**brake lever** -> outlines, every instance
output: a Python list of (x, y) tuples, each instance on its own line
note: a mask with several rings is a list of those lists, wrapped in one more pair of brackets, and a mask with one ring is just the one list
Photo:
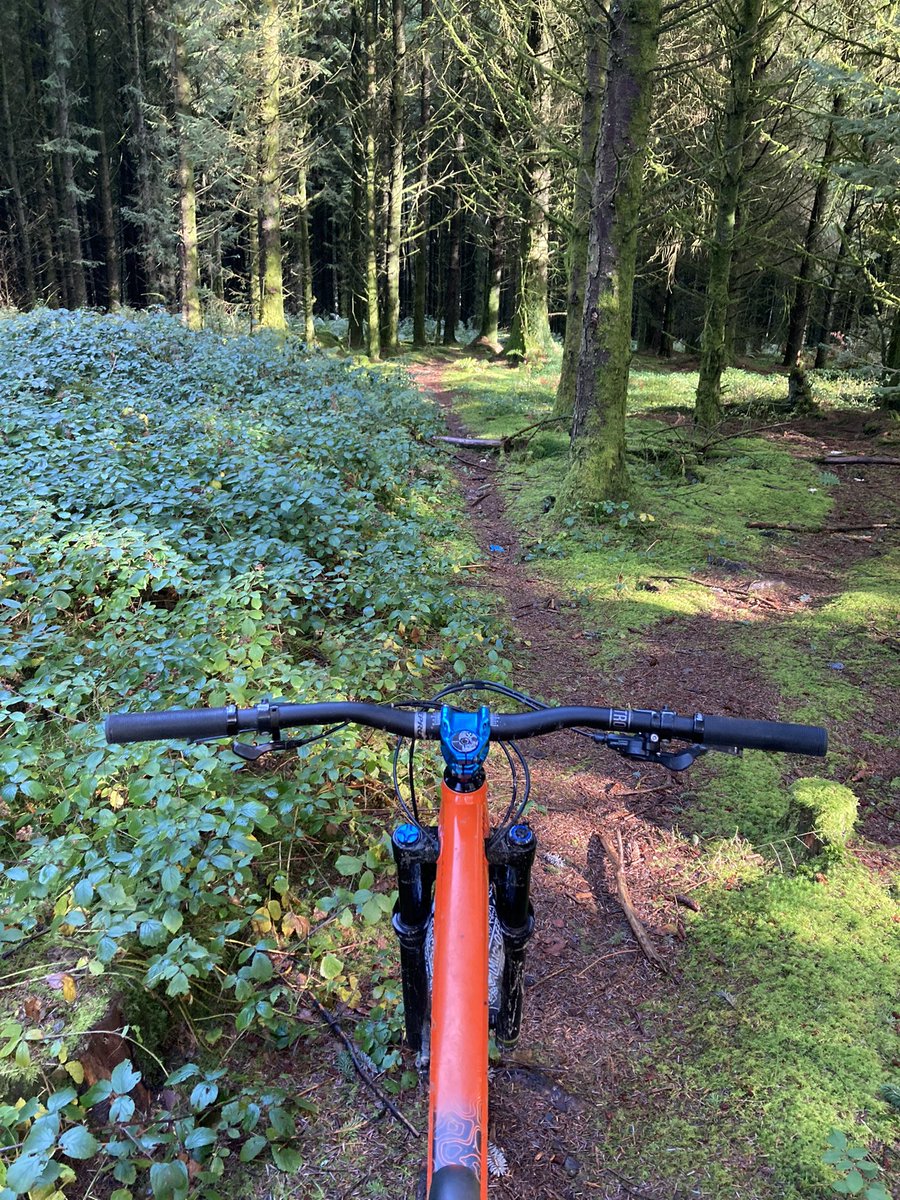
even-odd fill
[(710, 747), (697, 743), (686, 746), (677, 751), (662, 750), (659, 735), (652, 734), (630, 737), (613, 734), (600, 735), (595, 740), (613, 750), (621, 756), (632, 760), (657, 763), (673, 771), (681, 771), (690, 767), (696, 759), (712, 749), (737, 756), (742, 755), (739, 747)]
[(289, 739), (260, 744), (251, 744), (232, 742), (231, 751), (237, 756), (249, 762), (255, 762), (265, 755), (270, 753), (290, 750), (307, 743), (304, 739)]

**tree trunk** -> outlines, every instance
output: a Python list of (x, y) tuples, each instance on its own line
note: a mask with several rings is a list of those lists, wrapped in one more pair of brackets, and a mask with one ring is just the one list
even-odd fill
[(305, 166), (298, 171), (297, 192), (298, 209), (297, 222), (297, 238), (301, 275), (304, 321), (304, 340), (308, 348), (316, 346), (316, 336), (314, 320), (314, 309), (313, 272), (310, 241), (307, 172)]
[(878, 392), (878, 397), (881, 407), (893, 412), (900, 412), (900, 305), (895, 309), (888, 346), (884, 358), (884, 376)]
[[(459, 318), (460, 302), (460, 262), (463, 216), (458, 196), (454, 198), (456, 206), (450, 223), (447, 259), (446, 282), (444, 297), (443, 326), (442, 344), (448, 346), (457, 345), (456, 330)], [(457, 149), (461, 149), (462, 135), (460, 131), (457, 135)]]
[(171, 33), (172, 67), (176, 114), (177, 172), (181, 233), (180, 257), (181, 275), (181, 307), (183, 320), (187, 328), (195, 330), (202, 328), (202, 316), (200, 300), (199, 243), (197, 228), (197, 211), (194, 167), (187, 140), (186, 123), (191, 117), (191, 92), (184, 43), (179, 31), (173, 26)]
[(260, 309), (260, 326), (282, 332), (286, 327), (284, 306), (281, 217), (280, 139), (281, 135), (280, 80), (282, 65), (279, 41), (280, 27), (278, 0), (262, 0), (260, 57), (261, 77), (260, 118), (260, 247), (262, 295)]
[(109, 310), (117, 310), (121, 304), (121, 268), (115, 208), (113, 202), (111, 169), (105, 123), (104, 93), (98, 71), (96, 48), (96, 0), (85, 0), (82, 11), (86, 54), (88, 84), (90, 93), (92, 118), (96, 130), (98, 151), (96, 162), (104, 246), (107, 304)]
[(701, 362), (694, 417), (697, 424), (707, 428), (721, 420), (721, 380), (726, 358), (726, 331), (730, 294), (730, 278), (735, 239), (735, 223), (742, 181), (745, 147), (753, 98), (752, 81), (760, 40), (760, 23), (763, 0), (739, 0), (735, 27), (731, 30), (729, 51), (731, 82), (722, 135), (721, 161), (717, 190), (715, 235), (711, 246), (704, 326), (701, 342)]
[(66, 29), (60, 0), (47, 0), (46, 9), (49, 27), (50, 75), (46, 83), (55, 115), (56, 135), (53, 152), (58, 164), (61, 208), (63, 220), (61, 229), (67, 262), (67, 268), (71, 291), (69, 302), (76, 307), (87, 306), (87, 297), (78, 206), (80, 194), (75, 178), (75, 145), (70, 124), (71, 104), (68, 87), (70, 41)]
[(262, 287), (260, 244), (259, 230), (260, 224), (259, 210), (254, 196), (250, 209), (248, 224), (248, 304), (251, 330), (257, 327), (260, 322)]
[(566, 321), (560, 378), (555, 398), (554, 415), (568, 417), (574, 413), (578, 359), (581, 344), (584, 301), (584, 286), (590, 216), (592, 181), (602, 105), (603, 58), (602, 27), (598, 20), (589, 19), (586, 35), (585, 87), (582, 100), (580, 150), (575, 179), (572, 223), (568, 247), (569, 262)]
[(527, 39), (531, 62), (529, 70), (535, 128), (530, 137), (529, 152), (523, 175), (523, 222), (521, 238), (521, 268), (518, 298), (509, 338), (504, 351), (506, 356), (518, 361), (545, 358), (552, 347), (548, 303), (549, 241), (549, 215), (551, 192), (551, 173), (548, 149), (548, 129), (551, 118), (549, 110), (549, 90), (543, 70), (543, 60), (548, 55), (550, 42), (542, 11), (536, 3), (531, 9)]
[(827, 361), (832, 320), (836, 296), (840, 285), (849, 245), (855, 229), (859, 205), (859, 194), (853, 193), (846, 219), (841, 230), (837, 254), (833, 263), (825, 293), (814, 367), (818, 369), (824, 367)]
[(388, 353), (397, 353), (399, 348), (401, 234), (404, 187), (404, 121), (406, 53), (405, 28), (405, 0), (392, 0), (392, 59), (390, 113), (390, 169), (385, 278), (385, 348)]
[(141, 218), (137, 223), (140, 261), (144, 284), (140, 289), (142, 300), (151, 301), (159, 300), (161, 287), (159, 258), (154, 248), (151, 215), (154, 209), (152, 190), (152, 170), (148, 131), (145, 116), (145, 99), (144, 78), (141, 48), (141, 23), (140, 0), (127, 0), (127, 13), (129, 37), (129, 92), (131, 107), (131, 148), (134, 158), (137, 189), (138, 208)]
[(377, 0), (362, 0), (365, 5), (364, 26), (365, 81), (364, 132), (365, 206), (365, 280), (366, 346), (368, 358), (378, 360), (381, 352), (378, 289), (377, 236), (377, 152), (375, 132), (378, 100), (376, 62), (377, 40)]
[(845, 100), (843, 93), (837, 92), (833, 98), (832, 111), (827, 130), (821, 163), (799, 266), (793, 301), (790, 312), (789, 325), (783, 362), (784, 366), (794, 366), (798, 360), (806, 340), (814, 275), (816, 270), (818, 247), (827, 212), (830, 186), (830, 169), (837, 143), (834, 121), (843, 111)]
[(5, 37), (0, 42), (0, 88), (2, 92), (2, 114), (6, 139), (7, 175), (12, 195), (12, 201), (19, 247), (19, 262), (21, 274), (22, 294), (26, 306), (30, 308), (35, 304), (37, 296), (29, 226), (18, 169), (18, 159), (10, 108), (6, 63), (8, 50)]
[(427, 289), (429, 264), (428, 257), (430, 213), (428, 148), (430, 128), (431, 96), (431, 57), (429, 41), (430, 33), (429, 24), (431, 9), (430, 0), (421, 0), (422, 55), (420, 77), (419, 185), (415, 216), (417, 230), (415, 238), (413, 257), (415, 276), (413, 312), (413, 343), (415, 347), (424, 347), (427, 343), (426, 324)]
[(500, 351), (499, 332), (499, 317), (505, 238), (505, 220), (501, 214), (491, 219), (487, 267), (484, 284), (483, 303), (479, 334), (474, 344), (485, 347), (496, 353)]
[(631, 349), (632, 302), (642, 189), (660, 26), (661, 0), (622, 0), (607, 11), (608, 44), (605, 100), (595, 163), (585, 284), (582, 339), (579, 357), (571, 440), (571, 460), (560, 500), (563, 509), (625, 496), (631, 491), (625, 456), (625, 413)]

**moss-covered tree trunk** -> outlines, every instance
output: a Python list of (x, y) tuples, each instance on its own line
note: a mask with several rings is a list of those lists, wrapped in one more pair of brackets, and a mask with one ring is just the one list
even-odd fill
[(790, 313), (783, 365), (791, 367), (797, 363), (806, 340), (814, 280), (818, 259), (818, 249), (827, 214), (831, 181), (830, 170), (837, 146), (837, 139), (834, 122), (842, 113), (846, 101), (842, 92), (834, 94), (831, 117), (826, 134), (822, 158), (802, 250)]
[(605, 100), (595, 163), (585, 283), (585, 296), (571, 440), (571, 460), (560, 499), (562, 509), (625, 496), (631, 491), (625, 456), (625, 411), (631, 348), (632, 303), (644, 166), (649, 129), (660, 26), (661, 0), (623, 0), (609, 9), (607, 20), (607, 66)]
[(364, 148), (365, 194), (365, 278), (366, 346), (368, 357), (373, 360), (379, 359), (381, 354), (378, 288), (377, 237), (377, 160), (376, 129), (378, 99), (376, 62), (377, 42), (377, 0), (363, 0), (365, 7), (363, 26), (364, 36), (365, 96), (362, 118), (364, 123), (363, 144)]
[(590, 19), (586, 31), (585, 86), (582, 99), (579, 157), (575, 175), (572, 220), (568, 246), (568, 276), (566, 321), (560, 378), (555, 399), (554, 415), (568, 417), (574, 413), (578, 359), (581, 345), (585, 271), (586, 267), (592, 184), (602, 104), (603, 58), (602, 26), (599, 21)]
[(416, 230), (413, 254), (414, 281), (413, 322), (413, 345), (421, 348), (427, 344), (426, 319), (428, 272), (429, 215), (429, 162), (428, 149), (431, 108), (431, 59), (429, 38), (430, 0), (421, 0), (421, 20), (420, 27), (422, 39), (419, 91), (420, 120), (419, 131), (419, 169), (418, 192), (415, 210)]
[(550, 50), (550, 39), (546, 28), (545, 13), (537, 3), (530, 10), (527, 43), (529, 52), (528, 85), (532, 98), (533, 126), (529, 134), (529, 146), (522, 177), (522, 228), (520, 242), (521, 264), (516, 308), (504, 354), (517, 361), (546, 358), (552, 346), (548, 301), (549, 253), (549, 216), (552, 180), (549, 149), (549, 127), (552, 119), (549, 103), (549, 89), (544, 67)]
[(726, 362), (726, 333), (730, 296), (730, 280), (735, 241), (735, 224), (741, 188), (745, 150), (753, 99), (753, 74), (760, 43), (760, 25), (763, 0), (740, 0), (734, 10), (734, 25), (728, 32), (730, 80), (727, 106), (722, 129), (716, 196), (716, 219), (714, 235), (710, 248), (704, 324), (701, 342), (701, 361), (694, 416), (697, 424), (707, 428), (721, 420), (721, 378)]
[(884, 376), (878, 392), (880, 406), (892, 412), (900, 412), (900, 304), (894, 312), (889, 340), (883, 362)]
[(259, 210), (254, 196), (250, 211), (248, 222), (248, 304), (251, 328), (258, 326), (260, 321), (262, 290), (261, 263), (259, 229)]
[(501, 213), (490, 221), (490, 238), (483, 293), (482, 311), (479, 332), (474, 344), (488, 349), (496, 353), (500, 350), (499, 333), (499, 317), (504, 254), (505, 222)]
[(187, 68), (186, 54), (182, 35), (174, 26), (171, 33), (173, 82), (176, 112), (177, 169), (176, 173), (179, 197), (180, 225), (181, 308), (183, 321), (188, 328), (196, 330), (202, 327), (200, 291), (199, 241), (197, 227), (197, 202), (193, 161), (187, 138), (187, 128), (191, 115), (191, 91)]
[(460, 262), (463, 220), (462, 209), (457, 205), (450, 224), (447, 242), (446, 281), (444, 296), (442, 345), (448, 346), (457, 345), (456, 331), (460, 310)]
[(281, 139), (280, 82), (282, 63), (280, 44), (280, 19), (278, 0), (262, 0), (260, 35), (260, 150), (259, 155), (261, 292), (260, 325), (280, 332), (286, 328), (284, 305), (281, 209), (280, 143)]
[(395, 353), (399, 350), (401, 232), (404, 189), (405, 74), (406, 68), (405, 0), (392, 0), (392, 49), (390, 115), (390, 167), (385, 262), (385, 285), (384, 342), (387, 353)]
[(297, 249), (300, 268), (304, 319), (304, 340), (307, 346), (312, 347), (316, 345), (316, 336), (314, 318), (314, 307), (313, 270), (310, 237), (309, 208), (307, 171), (305, 166), (298, 169), (297, 184)]

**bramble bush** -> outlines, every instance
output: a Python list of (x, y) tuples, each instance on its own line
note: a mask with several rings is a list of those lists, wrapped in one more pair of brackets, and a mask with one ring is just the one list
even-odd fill
[[(0, 327), (0, 804), (0, 942), (7, 953), (36, 934), (62, 961), (73, 992), (88, 977), (121, 973), (185, 1006), (201, 995), (205, 1008), (233, 1016), (238, 1031), (261, 1025), (283, 1041), (291, 1037), (291, 984), (271, 953), (289, 946), (321, 988), (348, 996), (358, 988), (333, 931), (382, 920), (393, 902), (375, 873), (388, 857), (384, 843), (358, 855), (359, 793), (384, 777), (389, 752), (381, 740), (344, 731), (275, 774), (243, 768), (219, 745), (107, 747), (99, 721), (110, 710), (253, 703), (265, 695), (391, 700), (469, 659), (490, 671), (505, 668), (488, 614), (456, 593), (460, 564), (452, 549), (452, 497), (426, 437), (435, 430), (434, 412), (402, 379), (307, 353), (292, 340), (189, 332), (165, 313), (137, 317), (39, 311), (5, 320)], [(56, 1154), (89, 1145), (74, 1134), (86, 1110), (67, 1030), (49, 1029), (19, 1011), (0, 1030), (0, 1057), (19, 1068), (15, 1079), (45, 1077), (56, 1090), (49, 1112), (36, 1100), (3, 1109), (6, 1144), (45, 1157), (45, 1169), (11, 1170), (2, 1197), (51, 1187), (62, 1169)], [(193, 1123), (184, 1136), (137, 1159), (156, 1168), (200, 1147), (215, 1158)], [(176, 1166), (149, 1179), (157, 1195), (179, 1194), (183, 1175)], [(131, 1154), (112, 1133), (96, 1150), (113, 1166)], [(331, 845), (344, 885), (333, 888), (320, 866)], [(326, 912), (339, 919), (320, 931), (314, 922)], [(315, 855), (292, 852), (315, 838)], [(270, 1126), (266, 1145), (283, 1145)]]

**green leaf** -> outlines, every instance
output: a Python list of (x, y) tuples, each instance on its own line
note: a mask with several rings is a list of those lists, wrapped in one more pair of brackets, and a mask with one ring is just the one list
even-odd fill
[(126, 1060), (116, 1065), (111, 1074), (111, 1084), (114, 1091), (121, 1094), (129, 1093), (142, 1078), (141, 1072), (133, 1070), (131, 1060)]
[(214, 1143), (218, 1140), (218, 1136), (215, 1130), (204, 1126), (197, 1126), (184, 1138), (184, 1145), (187, 1150), (201, 1149)]
[(337, 859), (335, 863), (336, 870), (342, 875), (347, 876), (351, 876), (360, 872), (363, 868), (363, 860), (358, 857), (342, 854)]
[(56, 1144), (60, 1126), (60, 1120), (55, 1111), (35, 1120), (22, 1146), (22, 1155), (44, 1154)]
[(133, 1200), (133, 1194), (129, 1188), (117, 1188), (111, 1194), (108, 1200)]
[(280, 1138), (294, 1138), (296, 1131), (296, 1127), (293, 1119), (281, 1106), (273, 1106), (269, 1111), (269, 1119), (272, 1127)]
[(860, 1192), (865, 1185), (865, 1179), (858, 1170), (854, 1169), (847, 1174), (845, 1181), (849, 1194), (856, 1194)]
[(241, 1162), (249, 1162), (254, 1158), (265, 1148), (268, 1143), (264, 1136), (258, 1134), (250, 1137), (244, 1144), (241, 1149), (239, 1157)]
[(153, 1163), (150, 1169), (150, 1182), (152, 1191), (156, 1200), (180, 1200), (188, 1194), (189, 1180), (187, 1169), (183, 1162), (178, 1160), (170, 1163)]
[(377, 898), (373, 897), (366, 901), (361, 910), (361, 914), (366, 922), (373, 925), (379, 921), (383, 915), (382, 910)]
[(830, 1147), (842, 1150), (846, 1150), (848, 1143), (847, 1137), (839, 1130), (832, 1130), (826, 1139), (826, 1144)]
[(60, 1148), (70, 1158), (78, 1160), (84, 1160), (92, 1157), (97, 1151), (99, 1146), (97, 1141), (84, 1125), (75, 1125), (66, 1130), (59, 1139)]
[(166, 929), (171, 933), (176, 933), (181, 929), (183, 922), (183, 918), (182, 914), (178, 909), (170, 908), (164, 914), (162, 918), (162, 922)]
[(260, 952), (256, 952), (253, 957), (250, 970), (250, 977), (255, 980), (261, 982), (266, 982), (271, 979), (274, 973), (274, 969), (270, 958), (265, 954)]
[(41, 1154), (22, 1154), (12, 1162), (7, 1169), (6, 1178), (6, 1187), (17, 1195), (29, 1192), (44, 1170), (48, 1161), (45, 1155)]
[(332, 980), (337, 978), (344, 970), (344, 963), (334, 955), (330, 953), (325, 955), (320, 964), (320, 974), (327, 980)]
[(289, 1147), (276, 1145), (272, 1147), (272, 1156), (276, 1166), (281, 1170), (287, 1172), (297, 1172), (303, 1164), (302, 1157), (298, 1151)]
[(218, 1095), (218, 1085), (209, 1081), (205, 1081), (197, 1084), (191, 1092), (190, 1101), (191, 1107), (196, 1111), (200, 1111), (206, 1108), (214, 1102)]
[(877, 1182), (868, 1186), (865, 1194), (866, 1200), (891, 1200), (890, 1195), (881, 1182)]
[(161, 872), (161, 884), (165, 892), (173, 892), (177, 890), (181, 883), (181, 872), (174, 865), (169, 865)]

